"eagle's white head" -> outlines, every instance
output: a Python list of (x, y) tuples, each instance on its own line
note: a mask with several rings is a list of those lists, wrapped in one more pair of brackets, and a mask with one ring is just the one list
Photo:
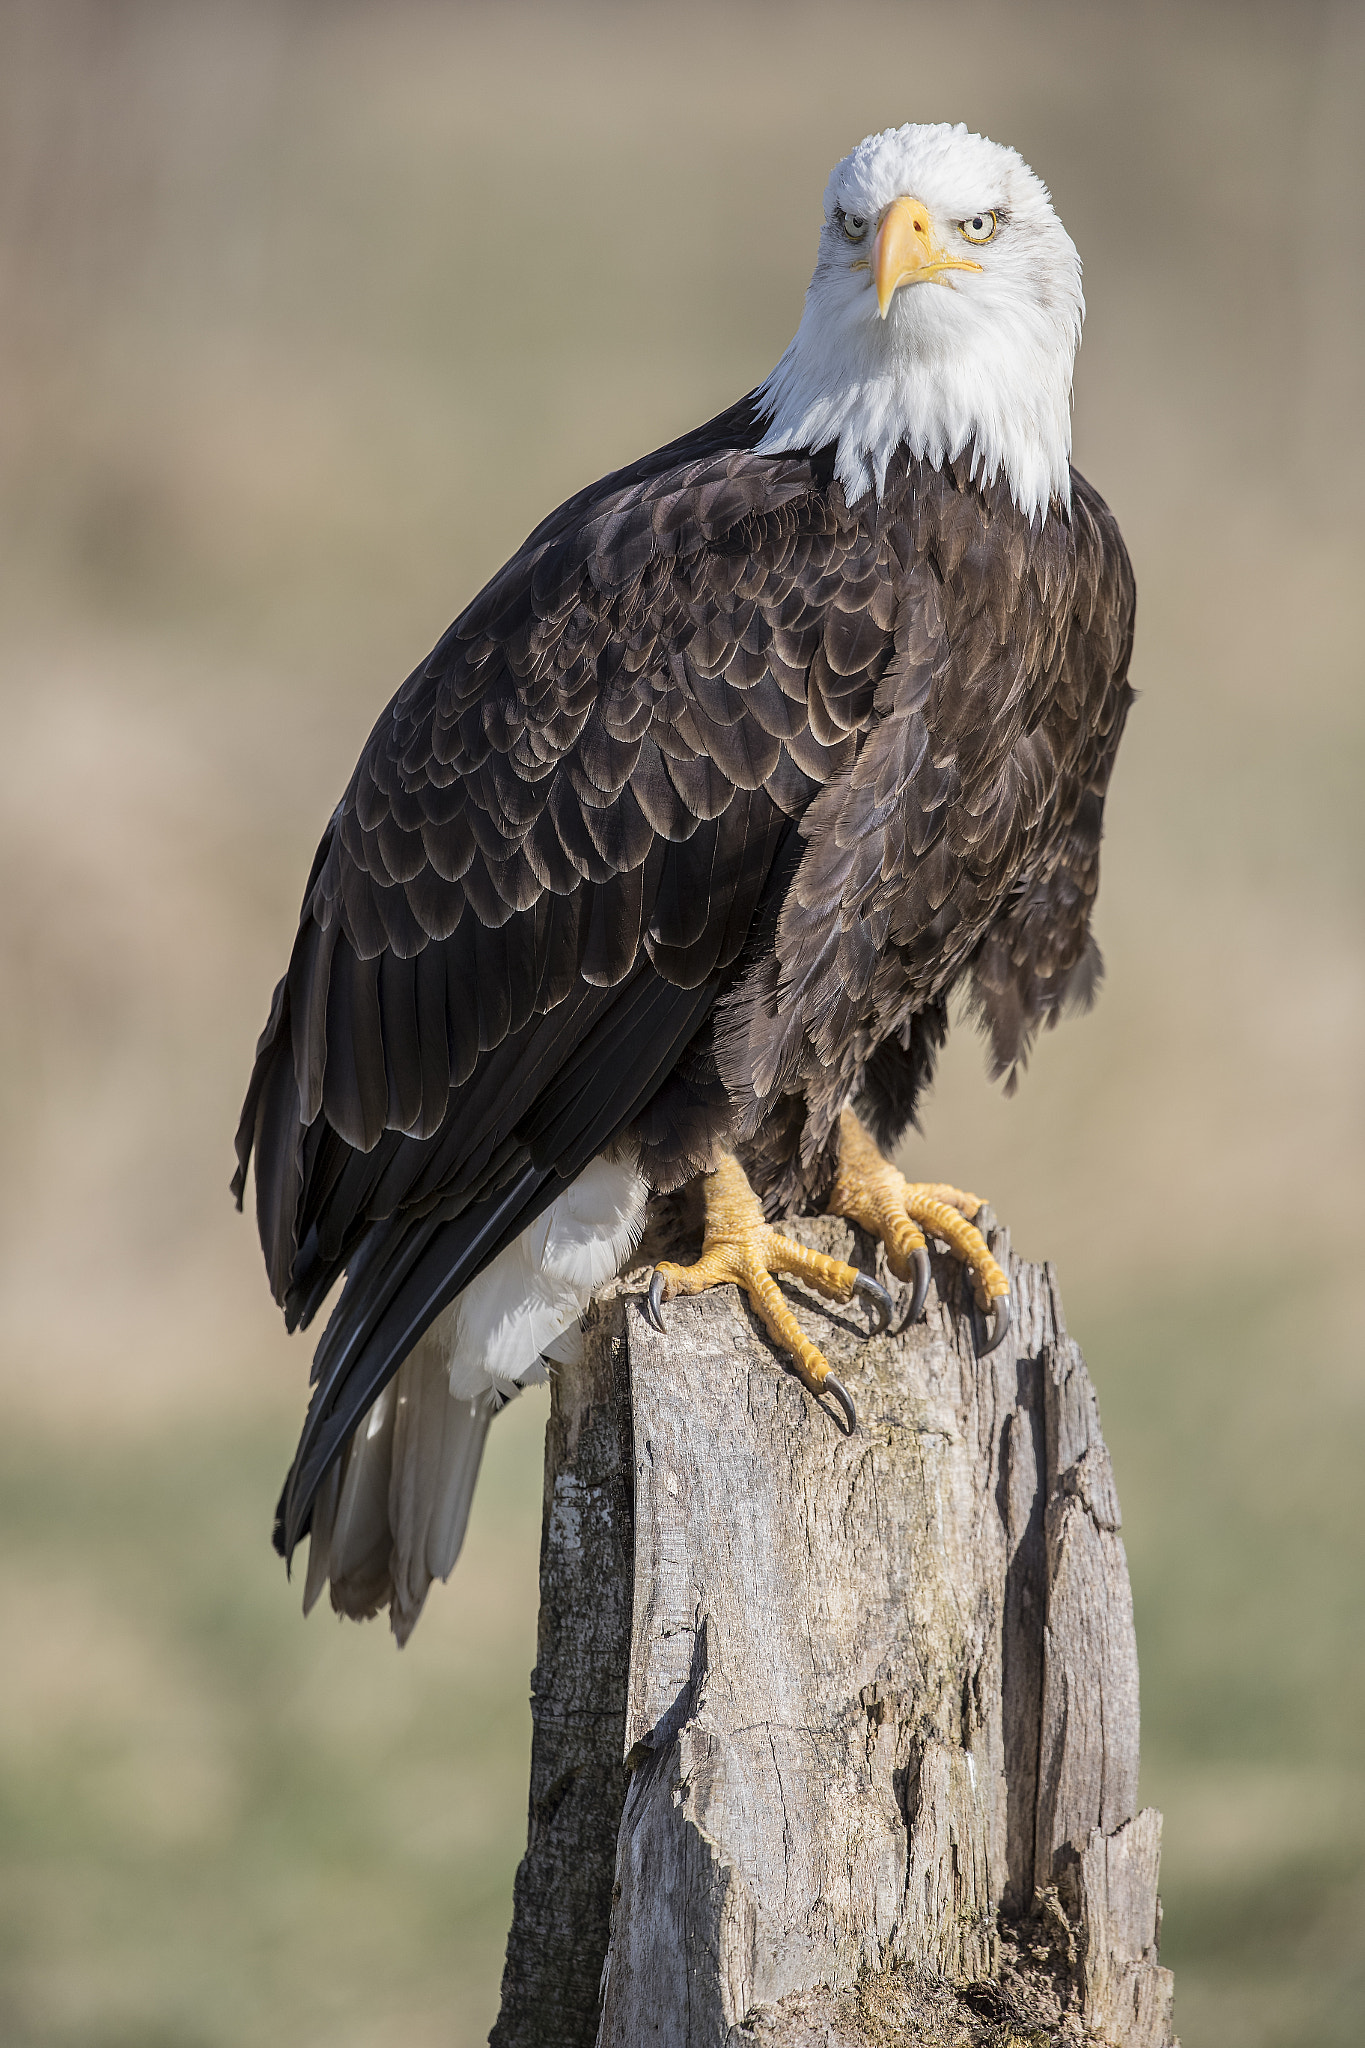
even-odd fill
[(883, 486), (888, 462), (900, 444), (936, 466), (970, 450), (973, 475), (989, 482), (1002, 472), (1017, 505), (1027, 516), (1045, 510), (1053, 497), (1069, 505), (1072, 371), (1084, 312), (1079, 255), (1054, 211), (1047, 189), (1017, 153), (956, 125), (908, 125), (867, 138), (836, 166), (828, 182), (819, 252), (797, 335), (760, 392), (772, 422), (761, 445), (767, 451), (838, 444), (836, 472), (850, 501)]

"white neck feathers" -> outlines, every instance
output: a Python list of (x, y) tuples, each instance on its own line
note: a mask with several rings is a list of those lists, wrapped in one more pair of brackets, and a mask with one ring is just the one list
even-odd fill
[(809, 302), (799, 330), (759, 393), (771, 421), (760, 447), (765, 453), (838, 444), (835, 472), (851, 504), (872, 489), (880, 496), (890, 461), (900, 447), (937, 468), (969, 451), (971, 476), (989, 485), (1002, 473), (1016, 506), (1027, 516), (1046, 511), (1051, 499), (1070, 505), (1071, 367), (1022, 323), (1008, 346), (966, 348), (924, 357), (911, 350), (860, 349), (851, 365), (847, 346), (831, 361), (827, 323), (812, 316)]

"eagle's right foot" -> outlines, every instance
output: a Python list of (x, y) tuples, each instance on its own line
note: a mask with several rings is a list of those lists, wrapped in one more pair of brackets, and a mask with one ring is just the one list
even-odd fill
[(986, 1206), (980, 1197), (944, 1183), (909, 1183), (883, 1154), (850, 1108), (841, 1116), (838, 1172), (829, 1203), (830, 1211), (854, 1221), (883, 1242), (892, 1273), (913, 1286), (907, 1322), (916, 1321), (924, 1306), (931, 1277), (925, 1232), (943, 1241), (970, 1272), (978, 1310), (991, 1318), (988, 1336), (979, 1353), (984, 1357), (1003, 1341), (1011, 1321), (1009, 1281), (973, 1220)]
[(807, 1338), (772, 1277), (778, 1273), (794, 1274), (835, 1303), (848, 1303), (856, 1293), (874, 1304), (883, 1329), (890, 1323), (892, 1300), (878, 1282), (842, 1261), (811, 1250), (782, 1235), (765, 1222), (760, 1204), (735, 1156), (725, 1153), (705, 1185), (705, 1232), (701, 1258), (688, 1268), (666, 1260), (655, 1267), (648, 1289), (646, 1313), (656, 1329), (663, 1330), (662, 1304), (676, 1295), (692, 1295), (731, 1281), (741, 1287), (773, 1340), (791, 1356), (797, 1374), (815, 1397), (830, 1392), (842, 1408), (850, 1435), (858, 1425), (854, 1403), (817, 1346)]

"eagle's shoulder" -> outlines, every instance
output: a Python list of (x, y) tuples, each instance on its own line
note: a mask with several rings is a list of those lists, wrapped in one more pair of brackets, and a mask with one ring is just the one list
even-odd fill
[[(755, 402), (748, 398), (706, 426), (586, 489), (549, 517), (458, 618), (378, 719), (335, 816), (331, 842), (314, 882), (317, 915), (327, 922), (331, 905), (361, 957), (389, 949), (407, 957), (455, 930), (467, 901), (488, 929), (531, 910), (544, 892), (562, 898), (640, 870), (659, 841), (679, 845), (756, 792), (786, 817), (799, 814), (867, 715), (887, 636), (853, 627), (840, 601), (841, 580), (868, 540), (819, 454), (759, 455)], [(611, 981), (625, 971), (630, 952), (615, 949), (599, 970)], [(646, 927), (656, 959), (673, 951), (670, 941)]]

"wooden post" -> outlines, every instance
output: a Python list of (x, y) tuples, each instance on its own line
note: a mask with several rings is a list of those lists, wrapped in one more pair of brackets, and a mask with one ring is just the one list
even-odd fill
[[(1004, 1346), (982, 1359), (960, 1270), (942, 1257), (921, 1324), (868, 1340), (860, 1313), (800, 1298), (800, 1314), (858, 1403), (860, 1432), (847, 1439), (781, 1366), (734, 1288), (670, 1305), (665, 1339), (640, 1314), (638, 1271), (610, 1289), (589, 1318), (583, 1362), (557, 1377), (548, 1429), (528, 1848), (518, 1875), (495, 2048), (811, 2048), (875, 2042), (1109, 2041), (1119, 2048), (1168, 2048), (1172, 1978), (1157, 1962), (1159, 1813), (1138, 1810), (1138, 1685), (1131, 1602), (1113, 1479), (1086, 1366), (1066, 1331), (1053, 1271), (1018, 1262), (998, 1230), (992, 1246), (1011, 1274), (1016, 1323)], [(803, 1241), (870, 1267), (875, 1248), (839, 1219), (793, 1223)], [(678, 1203), (663, 1206), (641, 1260), (686, 1243)]]

